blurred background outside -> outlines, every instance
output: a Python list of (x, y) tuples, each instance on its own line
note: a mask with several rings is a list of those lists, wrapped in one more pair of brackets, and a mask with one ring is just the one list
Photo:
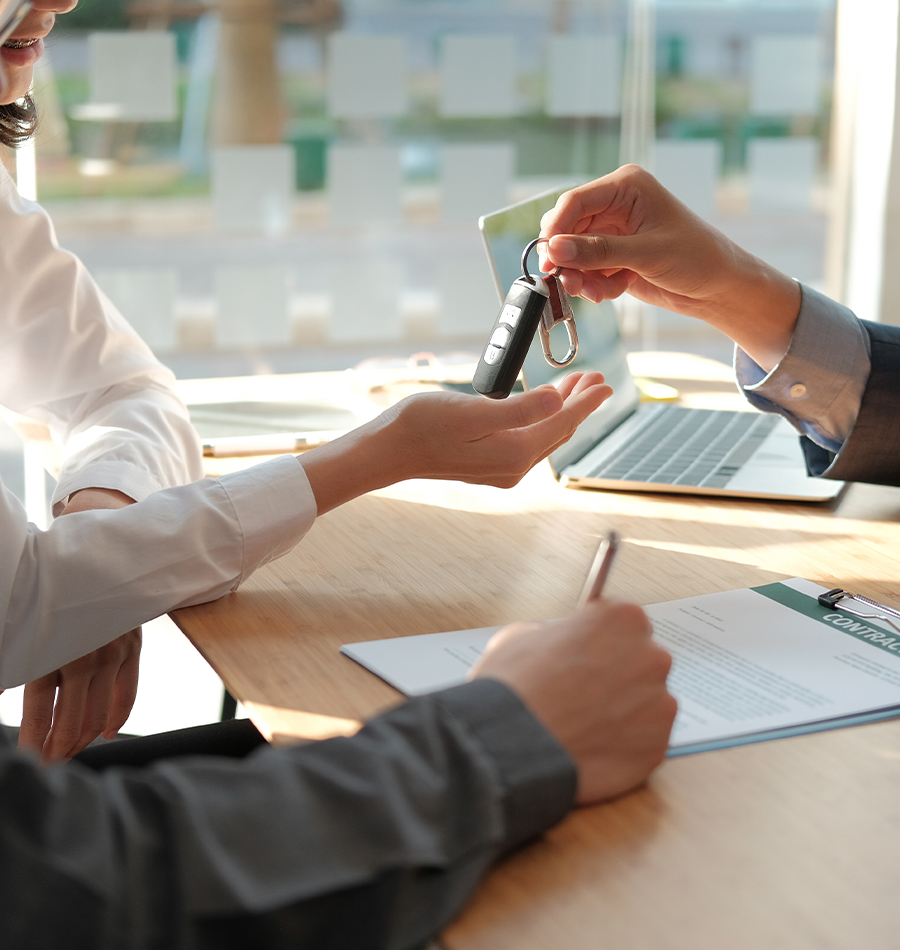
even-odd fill
[[(632, 160), (647, 166), (690, 206), (750, 250), (802, 281), (824, 287), (836, 12), (834, 0), (205, 0), (82, 0), (76, 11), (60, 18), (36, 74), (34, 93), (43, 119), (33, 148), (18, 155), (19, 184), (49, 209), (63, 245), (78, 254), (122, 312), (180, 378), (345, 369), (371, 357), (402, 361), (423, 351), (450, 362), (476, 358), (499, 306), (477, 228), (478, 216), (542, 191), (589, 180)], [(622, 299), (616, 307), (630, 348), (687, 350), (730, 361), (731, 344), (704, 324)], [(0, 473), (8, 487), (24, 495), (21, 449), (11, 432), (0, 434)], [(15, 174), (17, 156), (2, 156)]]
[[(585, 0), (245, 0), (83, 0), (74, 13), (61, 17), (37, 74), (35, 94), (43, 117), (36, 144), (37, 194), (56, 222), (62, 244), (79, 254), (121, 310), (179, 376), (338, 368), (371, 354), (404, 355), (419, 349), (478, 348), (498, 305), (477, 231), (477, 216), (542, 190), (591, 179), (630, 159), (646, 164), (687, 203), (762, 256), (804, 281), (822, 281), (834, 32), (834, 2)], [(637, 346), (662, 344), (669, 327), (716, 339), (695, 323), (656, 314), (625, 324)]]

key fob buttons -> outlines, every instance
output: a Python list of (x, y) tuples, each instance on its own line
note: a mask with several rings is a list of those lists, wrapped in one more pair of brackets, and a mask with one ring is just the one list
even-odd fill
[(499, 318), (499, 322), (509, 325), (511, 327), (515, 327), (517, 324), (522, 312), (521, 308), (507, 303), (503, 308), (502, 312)]
[(511, 336), (510, 330), (502, 326), (498, 326), (493, 332), (489, 341), (490, 345), (503, 348), (508, 344)]

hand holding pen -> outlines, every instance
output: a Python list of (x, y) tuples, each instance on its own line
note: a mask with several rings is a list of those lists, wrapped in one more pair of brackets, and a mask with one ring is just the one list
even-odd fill
[(525, 706), (562, 745), (577, 768), (576, 802), (589, 803), (618, 795), (638, 785), (663, 758), (677, 705), (665, 686), (672, 658), (653, 641), (650, 620), (638, 605), (600, 598), (618, 547), (618, 536), (612, 533), (601, 542), (579, 600), (579, 608), (562, 620), (511, 624), (495, 635), (473, 670), (473, 676), (494, 678), (509, 686)]

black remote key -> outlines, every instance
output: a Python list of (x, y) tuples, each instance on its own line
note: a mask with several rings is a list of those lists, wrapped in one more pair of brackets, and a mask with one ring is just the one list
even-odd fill
[(548, 301), (548, 291), (542, 279), (530, 280), (523, 275), (514, 281), (492, 328), (489, 340), (479, 361), (472, 384), (475, 391), (490, 398), (501, 399), (509, 395), (520, 372)]

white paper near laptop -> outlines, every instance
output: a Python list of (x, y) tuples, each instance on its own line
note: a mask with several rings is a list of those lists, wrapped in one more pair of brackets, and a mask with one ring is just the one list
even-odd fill
[[(826, 589), (799, 578), (758, 588), (724, 592), (648, 606), (657, 639), (675, 658), (668, 686), (680, 705), (670, 744), (670, 756), (830, 728), (900, 715), (900, 636), (884, 623), (861, 621), (842, 612), (821, 607), (815, 598)], [(341, 651), (407, 695), (417, 695), (463, 683), (496, 627), (347, 644)]]

